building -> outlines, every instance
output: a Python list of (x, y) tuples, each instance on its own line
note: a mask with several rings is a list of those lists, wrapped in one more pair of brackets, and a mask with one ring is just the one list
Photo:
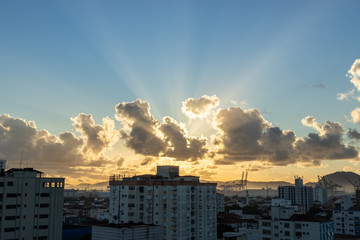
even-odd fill
[(333, 218), (335, 229), (335, 234), (341, 234), (350, 235), (358, 237), (360, 237), (360, 210), (353, 210), (349, 209), (351, 210), (334, 210), (333, 213)]
[(111, 226), (92, 226), (92, 240), (137, 240), (141, 239), (142, 240), (160, 240), (163, 236), (163, 227), (158, 225), (133, 224), (121, 224), (123, 225)]
[(316, 184), (314, 189), (313, 187), (313, 193), (314, 201), (316, 201), (320, 203), (321, 204), (325, 204), (327, 201), (328, 196), (327, 194), (327, 190), (326, 188), (321, 186), (317, 184)]
[(47, 239), (56, 240), (61, 239), (62, 231), (63, 198), (64, 184), (64, 178), (49, 178), (43, 177), (43, 173), (32, 168), (14, 169), (14, 168), (0, 174), (0, 203), (1, 207), (0, 212), (1, 217), (0, 226), (0, 239), (33, 239), (42, 240)]
[(6, 167), (6, 160), (0, 160), (0, 171), (5, 171)]
[(333, 222), (327, 219), (320, 217), (316, 216), (293, 214), (294, 209), (287, 209), (283, 207), (272, 207), (272, 215), (271, 219), (259, 219), (259, 230), (262, 237), (258, 239), (267, 240), (334, 240), (334, 226)]
[(175, 166), (157, 166), (157, 175), (143, 175), (126, 178), (120, 178), (120, 176), (114, 176), (110, 177), (110, 185), (109, 222), (117, 224), (128, 223), (140, 223), (160, 225), (163, 226), (164, 232), (163, 239), (186, 239), (207, 240), (216, 239), (216, 215), (217, 211), (216, 198), (216, 183), (200, 183), (199, 177), (193, 176), (179, 176), (179, 167)]
[(339, 202), (341, 206), (341, 210), (347, 210), (351, 208), (355, 205), (356, 205), (356, 200), (353, 195), (341, 195), (337, 202)]
[(217, 212), (217, 214), (224, 212), (225, 212), (225, 196), (226, 195), (222, 194), (217, 193), (216, 196)]
[(299, 177), (295, 179), (295, 186), (279, 186), (278, 189), (278, 195), (280, 199), (290, 200), (293, 205), (296, 205), (303, 206), (306, 212), (310, 210), (310, 209), (313, 205), (313, 191), (312, 187), (303, 186), (303, 179)]

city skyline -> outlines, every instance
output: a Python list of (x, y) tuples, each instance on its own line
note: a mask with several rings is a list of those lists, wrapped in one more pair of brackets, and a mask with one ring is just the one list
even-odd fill
[(241, 179), (241, 172), (249, 170), (249, 181), (292, 180), (294, 175), (303, 175), (305, 182), (316, 181), (317, 176), (343, 170), (360, 173), (358, 160), (360, 111), (359, 107), (360, 67), (356, 11), (360, 3), (351, 1), (346, 5), (338, 1), (268, 2), (260, 0), (260, 5), (248, 2), (187, 1), (177, 2), (122, 2), (110, 1), (101, 4), (95, 1), (77, 2), (45, 2), (27, 3), (0, 2), (0, 77), (3, 91), (0, 97), (0, 159), (6, 159), (9, 167), (18, 167), (22, 154), (23, 164), (45, 172), (52, 176), (64, 176), (70, 184), (105, 182), (113, 174), (143, 174), (153, 172), (157, 165), (180, 165), (183, 174), (200, 175), (202, 180), (223, 181)]

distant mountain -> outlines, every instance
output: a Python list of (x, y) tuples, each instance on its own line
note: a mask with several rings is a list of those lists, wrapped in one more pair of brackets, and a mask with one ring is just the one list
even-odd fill
[(341, 186), (337, 188), (337, 190), (346, 192), (350, 193), (354, 192), (354, 188), (353, 184), (359, 186), (360, 186), (360, 175), (357, 174), (353, 172), (348, 172), (341, 171), (333, 173), (324, 176), (325, 180), (329, 183), (332, 184), (336, 184)]
[(85, 188), (91, 190), (89, 189), (96, 190), (106, 190), (109, 185), (109, 182), (107, 181), (103, 182), (99, 182), (94, 184), (83, 183), (76, 185), (66, 185), (65, 187), (68, 189), (77, 189), (84, 190)]
[[(360, 185), (360, 175), (353, 172), (348, 172), (341, 171), (333, 173), (323, 176), (323, 178), (330, 184), (336, 184), (340, 186), (336, 188), (339, 191), (343, 191), (349, 193), (354, 193), (354, 186), (350, 182), (356, 185)], [(247, 188), (250, 189), (276, 189), (280, 186), (285, 186), (292, 185), (294, 184), (284, 181), (271, 181), (267, 182), (263, 181), (247, 181)], [(106, 190), (109, 184), (108, 180), (103, 182), (99, 182), (94, 184), (83, 183), (78, 185), (66, 185), (66, 188), (71, 188), (84, 190), (85, 188), (88, 189)], [(218, 186), (233, 186), (241, 183), (241, 180), (236, 180), (232, 181), (228, 181), (224, 182), (218, 181)], [(309, 182), (304, 185), (314, 187), (317, 182)]]
[[(272, 181), (266, 182), (248, 181), (247, 184), (247, 188), (250, 189), (267, 189), (265, 188), (273, 189), (277, 189), (279, 185), (280, 186), (283, 186), (292, 185), (291, 183), (284, 181)], [(218, 181), (218, 186), (233, 186), (237, 184), (241, 184), (241, 180), (233, 180), (235, 181), (219, 182)]]

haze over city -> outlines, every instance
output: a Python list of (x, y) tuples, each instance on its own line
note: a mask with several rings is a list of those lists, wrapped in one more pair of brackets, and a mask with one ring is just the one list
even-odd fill
[(19, 167), (21, 157), (23, 167), (30, 166), (45, 172), (49, 176), (66, 178), (66, 184), (93, 183), (107, 181), (112, 174), (132, 175), (154, 172), (157, 165), (178, 165), (182, 175), (190, 174), (200, 176), (202, 180), (225, 181), (241, 178), (242, 171), (249, 171), (249, 181), (293, 181), (294, 174), (303, 176), (305, 182), (316, 181), (317, 176), (339, 171), (351, 171), (359, 173), (360, 69), (358, 18), (359, 1), (347, 1), (347, 5), (339, 1), (279, 1), (278, 5), (271, 2), (209, 1), (150, 2), (96, 1), (51, 1), (25, 2), (1, 1), (0, 6), (0, 74), (1, 83), (0, 106), (0, 159), (6, 159), (8, 167)]

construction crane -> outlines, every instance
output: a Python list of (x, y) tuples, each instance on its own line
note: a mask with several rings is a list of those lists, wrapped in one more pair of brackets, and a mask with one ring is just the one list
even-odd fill
[(247, 183), (248, 171), (246, 171), (244, 183), (244, 185), (243, 185), (246, 190), (247, 188)]
[(325, 176), (318, 176), (318, 181), (320, 186), (324, 187), (330, 190), (332, 195), (334, 195), (334, 193), (338, 190), (336, 189), (342, 187), (341, 185), (330, 182), (326, 180)]

